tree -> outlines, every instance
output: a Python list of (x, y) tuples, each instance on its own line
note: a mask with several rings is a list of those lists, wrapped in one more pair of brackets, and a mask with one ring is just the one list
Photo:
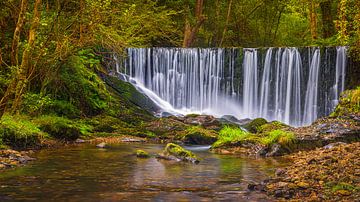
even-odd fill
[[(194, 25), (191, 25), (190, 20), (187, 16), (185, 20), (184, 36), (183, 43), (183, 47), (190, 47), (193, 43), (196, 38), (196, 34), (197, 34), (201, 26), (204, 22), (206, 18), (205, 17), (203, 14), (203, 10), (204, 2), (203, 0), (196, 0), (195, 15), (195, 21)], [(190, 8), (188, 6), (187, 8), (187, 12), (190, 12)]]

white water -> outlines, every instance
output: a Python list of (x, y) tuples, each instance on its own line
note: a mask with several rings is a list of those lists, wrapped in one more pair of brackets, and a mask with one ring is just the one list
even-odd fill
[[(216, 116), (233, 115), (240, 119), (263, 117), (269, 120), (278, 120), (294, 126), (309, 125), (320, 116), (327, 115), (322, 106), (330, 106), (334, 108), (340, 94), (344, 90), (346, 59), (346, 47), (336, 47), (336, 62), (326, 67), (327, 76), (335, 77), (333, 84), (328, 84), (319, 78), (322, 66), (320, 48), (310, 48), (302, 49), (305, 54), (300, 52), (298, 48), (267, 48), (264, 58), (260, 49), (232, 49), (210, 48), (203, 49), (193, 48), (186, 49), (178, 48), (127, 48), (128, 56), (123, 64), (117, 64), (116, 69), (119, 73), (127, 74), (134, 82), (135, 86), (150, 98), (164, 110), (170, 113), (181, 114), (196, 113), (211, 114)], [(320, 91), (330, 95), (323, 103), (318, 103)]]

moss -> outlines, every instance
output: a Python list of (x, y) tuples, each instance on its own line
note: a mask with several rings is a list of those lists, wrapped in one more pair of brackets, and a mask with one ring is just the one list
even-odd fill
[(259, 141), (265, 145), (270, 146), (276, 143), (277, 143), (286, 148), (291, 148), (296, 142), (296, 138), (294, 134), (294, 133), (286, 131), (281, 130), (277, 129), (279, 130), (274, 130), (270, 132), (264, 137), (262, 137)]
[(272, 121), (274, 122), (270, 122), (262, 125), (258, 128), (257, 132), (260, 133), (268, 133), (274, 130), (283, 129), (289, 127), (289, 126), (285, 124), (278, 121)]
[(267, 123), (268, 123), (266, 119), (262, 118), (257, 118), (255, 119), (243, 127), (246, 129), (250, 132), (255, 133), (257, 133), (260, 129), (260, 127)]
[(149, 158), (150, 157), (149, 153), (146, 152), (142, 150), (137, 150), (136, 152), (136, 156), (139, 158)]
[(218, 139), (212, 146), (212, 148), (215, 148), (227, 146), (236, 145), (236, 144), (249, 139), (250, 137), (254, 135), (250, 133), (243, 130), (239, 128), (235, 128), (227, 126), (225, 126), (219, 133)]
[(91, 126), (76, 120), (71, 120), (64, 117), (48, 116), (42, 116), (40, 117), (35, 119), (32, 121), (38, 124), (40, 129), (54, 137), (58, 139), (65, 140), (75, 140), (81, 136), (82, 135), (87, 135), (92, 131), (92, 127)]
[(48, 137), (48, 135), (40, 130), (37, 125), (29, 121), (29, 117), (21, 116), (11, 116), (7, 114), (4, 114), (1, 119), (0, 124), (0, 137), (2, 143), (17, 148), (23, 148), (39, 146), (42, 140)]
[(178, 158), (185, 159), (189, 158), (194, 159), (198, 159), (196, 155), (190, 151), (187, 150), (176, 144), (172, 143), (168, 143), (165, 148), (164, 150), (164, 154), (167, 155), (172, 155)]
[(360, 191), (360, 187), (354, 186), (348, 183), (341, 182), (339, 183), (330, 182), (325, 185), (329, 188), (330, 188), (331, 192), (333, 192), (334, 193), (339, 191), (340, 190), (344, 190), (352, 192), (355, 191)]
[(330, 115), (331, 117), (344, 116), (354, 114), (359, 115), (360, 113), (360, 86), (353, 90), (350, 90), (344, 91), (340, 99), (339, 103), (332, 114)]
[(204, 128), (200, 126), (192, 126), (188, 128), (187, 128), (184, 133), (186, 135), (179, 135), (183, 137), (180, 139), (186, 143), (193, 144), (210, 144), (214, 143), (217, 139), (217, 132), (213, 130), (209, 130)]

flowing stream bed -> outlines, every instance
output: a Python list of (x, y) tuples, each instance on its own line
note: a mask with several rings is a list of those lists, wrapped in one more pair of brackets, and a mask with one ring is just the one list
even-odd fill
[(153, 144), (112, 144), (109, 148), (99, 149), (92, 145), (87, 145), (39, 151), (35, 156), (37, 160), (26, 166), (6, 171), (0, 172), (0, 201), (22, 201), (26, 200), (39, 201), (47, 201), (51, 200), (60, 201), (163, 201), (247, 201), (270, 201), (265, 195), (258, 192), (248, 192), (247, 187), (248, 183), (262, 181), (273, 173), (276, 168), (284, 166), (286, 163), (283, 159), (265, 158), (256, 159), (214, 154), (208, 151), (208, 147), (192, 146), (186, 147), (203, 159), (199, 164), (182, 163), (159, 160), (155, 158), (139, 159), (134, 154), (137, 149), (141, 149), (153, 154), (160, 153), (165, 145)]

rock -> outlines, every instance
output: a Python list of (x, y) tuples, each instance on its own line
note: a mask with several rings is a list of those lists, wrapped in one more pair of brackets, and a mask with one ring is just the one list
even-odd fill
[(145, 140), (132, 138), (124, 138), (120, 140), (123, 142), (145, 142)]
[(180, 161), (182, 161), (194, 163), (199, 163), (199, 160), (197, 156), (190, 151), (187, 150), (176, 144), (172, 143), (168, 143), (165, 148), (163, 152), (164, 153), (159, 155), (165, 158), (165, 159), (167, 158), (172, 160), (173, 158), (174, 157)]
[(75, 143), (85, 143), (85, 140), (81, 139), (77, 139), (76, 138)]
[(346, 145), (346, 143), (342, 142), (334, 142), (336, 143), (331, 143), (323, 147), (325, 149), (331, 149), (337, 146), (342, 145)]
[(137, 150), (136, 152), (136, 156), (139, 158), (149, 158), (150, 157), (149, 153), (146, 152), (142, 150)]
[(185, 136), (182, 137), (182, 141), (186, 143), (187, 144), (208, 145), (212, 144), (217, 141), (218, 137), (218, 134), (213, 130), (211, 130), (205, 129), (199, 126), (194, 126), (187, 129), (186, 132)]
[(257, 118), (253, 120), (249, 123), (245, 125), (244, 124), (244, 128), (253, 133), (257, 133), (259, 128), (263, 125), (267, 123), (268, 123), (266, 119), (262, 118)]
[(168, 112), (161, 112), (160, 117), (169, 117), (174, 116), (174, 115)]
[(264, 156), (269, 157), (276, 156), (280, 156), (285, 152), (282, 149), (280, 144), (273, 144), (271, 147), (269, 152), (265, 154), (267, 155)]
[(248, 184), (248, 189), (251, 191), (265, 191), (265, 185), (261, 184), (255, 184), (252, 183)]
[(278, 168), (277, 170), (276, 168), (275, 174), (276, 176), (280, 176), (284, 174), (286, 171), (283, 169)]
[(222, 125), (221, 124), (214, 116), (208, 115), (201, 115), (191, 114), (184, 117), (184, 121), (182, 121), (186, 124), (197, 125), (203, 126), (207, 128), (213, 129), (218, 128)]
[(97, 145), (95, 146), (99, 148), (104, 148), (108, 146), (105, 144), (107, 143), (103, 142)]

